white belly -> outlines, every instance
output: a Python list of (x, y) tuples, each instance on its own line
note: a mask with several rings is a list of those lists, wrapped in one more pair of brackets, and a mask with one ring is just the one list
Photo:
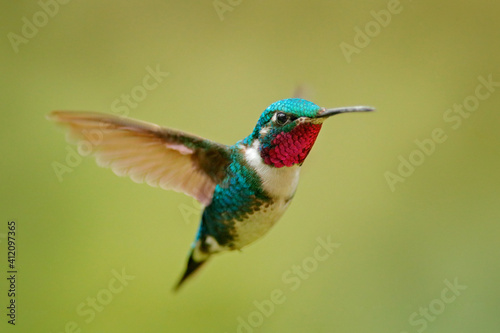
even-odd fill
[(238, 235), (234, 242), (234, 245), (238, 250), (260, 238), (276, 223), (283, 214), (291, 201), (285, 202), (285, 200), (279, 200), (269, 205), (260, 207), (262, 209), (251, 214), (245, 221), (237, 221), (234, 225)]
[(257, 141), (250, 147), (245, 149), (245, 160), (254, 168), (261, 179), (263, 188), (266, 192), (273, 200), (272, 204), (262, 206), (261, 209), (253, 213), (245, 220), (240, 222), (236, 222), (235, 226), (238, 236), (234, 243), (235, 247), (239, 249), (251, 243), (264, 235), (279, 219), (288, 207), (295, 192), (298, 184), (300, 167), (297, 165), (290, 167), (286, 167), (278, 168), (266, 165), (262, 160), (258, 151), (258, 143)]

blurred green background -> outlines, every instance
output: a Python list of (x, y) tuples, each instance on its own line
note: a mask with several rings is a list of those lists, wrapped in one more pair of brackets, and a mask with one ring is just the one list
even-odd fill
[[(481, 86), (479, 77), (500, 83), (499, 3), (491, 1), (334, 1), (222, 1), (215, 2), (131, 1), (126, 2), (72, 1), (65, 5), (43, 0), (53, 17), (43, 13), (42, 5), (34, 1), (1, 2), (0, 7), (2, 26), (0, 87), (2, 91), (0, 269), (1, 331), (31, 332), (497, 332), (500, 328), (500, 225), (499, 84)], [(67, 144), (62, 130), (44, 118), (52, 110), (90, 110), (113, 113), (113, 105), (125, 106), (121, 96), (139, 90), (148, 67), (170, 74), (127, 112), (131, 117), (191, 132), (229, 145), (249, 134), (263, 109), (276, 100), (290, 97), (298, 85), (306, 86), (306, 97), (324, 107), (364, 104), (376, 106), (377, 113), (333, 117), (325, 125), (304, 167), (297, 195), (286, 214), (266, 237), (239, 253), (229, 253), (215, 258), (176, 295), (171, 290), (184, 268), (187, 252), (198, 226), (199, 208), (188, 196), (136, 184), (97, 166), (92, 158), (84, 158), (59, 180), (53, 169), (54, 162), (67, 166)], [(17, 220), (18, 306), (16, 327), (7, 324), (6, 233), (9, 219)], [(340, 244), (324, 262), (314, 259), (318, 236)], [(426, 156), (414, 140), (428, 143), (435, 129), (441, 129), (447, 139)], [(465, 104), (463, 116), (446, 110)], [(279, 302), (270, 306), (271, 295), (281, 294)], [(402, 165), (412, 157), (414, 171)], [(115, 279), (124, 272), (129, 278), (122, 283)], [(299, 274), (294, 266), (310, 271)], [(39, 24), (31, 31), (27, 22)], [(341, 45), (353, 52), (346, 56)], [(477, 88), (483, 99), (474, 98)], [(451, 290), (448, 283), (463, 289)]]

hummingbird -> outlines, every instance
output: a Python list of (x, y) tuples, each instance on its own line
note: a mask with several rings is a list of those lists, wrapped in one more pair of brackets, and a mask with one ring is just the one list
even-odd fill
[(174, 289), (178, 289), (185, 281), (215, 254), (233, 250), (240, 250), (263, 236), (280, 218), (288, 207), (296, 191), (301, 167), (314, 144), (324, 121), (331, 116), (343, 113), (375, 111), (371, 106), (357, 106), (326, 109), (302, 98), (291, 98), (275, 102), (264, 110), (251, 134), (233, 145), (226, 145), (180, 131), (120, 116), (90, 112), (54, 111), (47, 117), (69, 129), (70, 138), (91, 143), (91, 148), (85, 153), (95, 155), (98, 165), (111, 168), (118, 176), (129, 176), (133, 181), (185, 193), (197, 199), (204, 207), (196, 237), (190, 248), (185, 270)]

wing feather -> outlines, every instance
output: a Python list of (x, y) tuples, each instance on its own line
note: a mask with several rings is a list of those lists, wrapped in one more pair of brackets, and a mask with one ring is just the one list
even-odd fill
[(148, 184), (152, 186), (183, 192), (195, 198), (203, 204), (208, 205), (211, 201), (215, 186), (225, 177), (227, 167), (230, 163), (230, 150), (228, 146), (220, 144), (189, 134), (180, 131), (164, 128), (157, 125), (127, 118), (91, 112), (53, 111), (48, 118), (69, 129), (68, 140), (72, 142), (87, 141), (86, 145), (78, 146), (82, 154), (88, 151), (90, 142), (91, 154), (95, 156), (99, 166), (111, 168), (118, 176), (128, 176), (135, 182)]

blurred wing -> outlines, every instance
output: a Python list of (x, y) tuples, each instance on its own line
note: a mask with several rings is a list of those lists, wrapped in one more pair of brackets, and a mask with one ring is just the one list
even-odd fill
[(301, 84), (296, 87), (292, 95), (293, 98), (300, 98), (308, 100), (313, 100), (314, 92), (314, 91), (311, 86), (305, 84)]
[(78, 147), (82, 155), (92, 154), (96, 156), (97, 162), (100, 166), (109, 167), (119, 176), (128, 176), (134, 181), (140, 183), (145, 182), (150, 185), (182, 192), (192, 196), (206, 206), (211, 202), (214, 188), (226, 176), (226, 168), (230, 162), (230, 151), (228, 146), (178, 131), (161, 127), (157, 125), (117, 116), (88, 112), (53, 111), (48, 118), (69, 128), (69, 140), (79, 142)]

